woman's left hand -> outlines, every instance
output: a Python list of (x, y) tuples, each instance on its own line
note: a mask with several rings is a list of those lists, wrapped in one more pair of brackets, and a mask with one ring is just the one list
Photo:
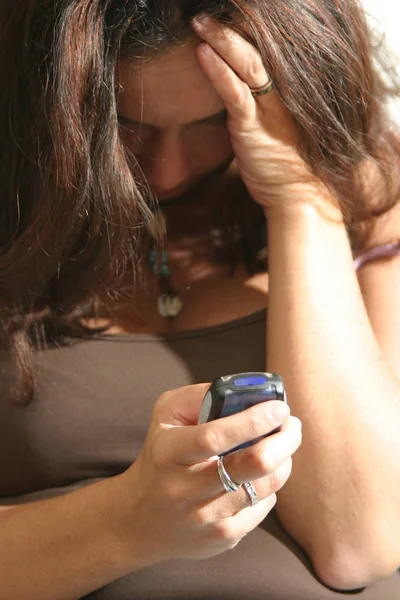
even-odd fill
[(295, 122), (274, 89), (264, 95), (253, 95), (252, 91), (265, 87), (270, 78), (256, 49), (235, 32), (207, 17), (202, 17), (193, 21), (194, 30), (203, 40), (198, 49), (198, 57), (200, 64), (224, 103), (228, 113), (228, 126), (234, 151), (242, 178), (253, 198), (267, 210), (274, 207), (302, 202), (312, 202), (317, 198), (322, 199), (321, 195), (328, 197), (328, 204), (332, 203), (326, 188), (313, 174), (298, 152), (299, 135)]

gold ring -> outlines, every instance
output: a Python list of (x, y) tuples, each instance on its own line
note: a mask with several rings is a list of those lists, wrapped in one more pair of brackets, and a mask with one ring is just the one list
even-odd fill
[(270, 79), (265, 85), (259, 88), (254, 88), (256, 89), (250, 88), (250, 90), (251, 94), (255, 97), (264, 95), (268, 93), (273, 90), (274, 85), (273, 83)]

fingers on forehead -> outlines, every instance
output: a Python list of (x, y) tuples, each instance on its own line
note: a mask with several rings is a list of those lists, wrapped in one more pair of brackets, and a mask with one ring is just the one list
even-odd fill
[(234, 71), (239, 76), (241, 80), (252, 88), (260, 88), (265, 85), (268, 79), (261, 57), (257, 50), (237, 33), (230, 29), (217, 24), (213, 25), (209, 28), (198, 30), (201, 36), (224, 60)]

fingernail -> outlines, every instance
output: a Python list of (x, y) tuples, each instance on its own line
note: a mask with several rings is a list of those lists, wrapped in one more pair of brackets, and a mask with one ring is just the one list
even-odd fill
[(289, 408), (287, 404), (281, 401), (277, 401), (279, 402), (268, 403), (268, 408), (270, 416), (276, 421), (282, 421), (289, 416)]
[(302, 421), (296, 417), (293, 417), (293, 414), (292, 417), (292, 418), (296, 424), (296, 425), (301, 432), (302, 430)]
[(196, 16), (192, 21), (193, 26), (199, 28), (205, 28), (210, 24), (211, 20), (209, 16), (205, 14), (201, 14), (197, 16)]

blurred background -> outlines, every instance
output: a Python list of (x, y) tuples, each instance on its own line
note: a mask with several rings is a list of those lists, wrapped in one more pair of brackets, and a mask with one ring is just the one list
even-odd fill
[[(383, 38), (391, 51), (394, 52), (394, 64), (400, 79), (400, 0), (361, 0), (367, 15), (369, 21), (374, 30)], [(400, 99), (395, 99), (390, 104), (390, 108), (396, 119), (400, 124)]]

